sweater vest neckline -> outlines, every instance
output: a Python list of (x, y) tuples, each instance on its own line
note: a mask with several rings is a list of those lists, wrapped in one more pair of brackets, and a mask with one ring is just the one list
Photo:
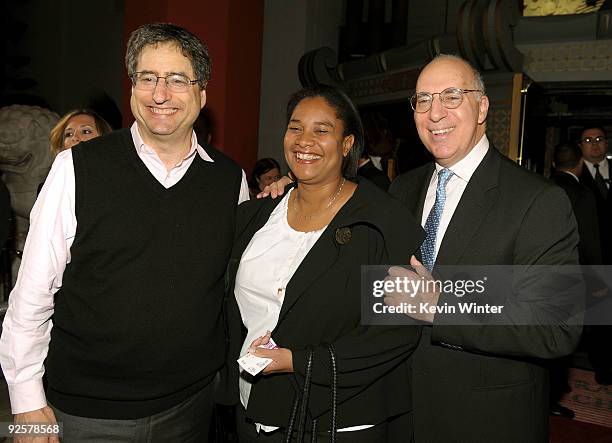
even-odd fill
[(169, 195), (178, 192), (191, 183), (196, 175), (199, 168), (206, 167), (206, 163), (196, 151), (194, 159), (181, 179), (171, 187), (167, 188), (160, 183), (150, 171), (139, 156), (130, 133), (130, 137), (123, 140), (127, 148), (121, 150), (126, 157), (127, 161), (135, 168), (138, 174), (148, 185), (155, 193)]

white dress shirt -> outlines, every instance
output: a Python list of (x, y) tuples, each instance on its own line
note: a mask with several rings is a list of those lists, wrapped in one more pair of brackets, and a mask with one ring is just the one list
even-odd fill
[[(10, 295), (8, 310), (5, 317), (0, 345), (0, 361), (8, 387), (13, 414), (37, 410), (47, 405), (42, 382), (44, 371), (43, 363), (47, 355), (52, 325), (51, 317), (54, 311), (54, 294), (62, 287), (62, 277), (66, 266), (71, 260), (70, 249), (75, 237), (77, 226), (75, 210), (75, 177), (71, 149), (59, 153), (30, 214), (30, 226), (16, 284)], [(131, 128), (131, 134), (138, 156), (153, 176), (166, 188), (170, 188), (182, 179), (197, 154), (205, 161), (214, 161), (197, 142), (196, 134), (192, 133), (191, 147), (189, 152), (175, 167), (168, 171), (156, 152), (143, 142), (135, 122)], [(243, 170), (241, 188), (238, 203), (249, 199), (248, 184)]]
[[(489, 142), (485, 134), (476, 145), (465, 157), (449, 168), (453, 172), (453, 176), (449, 180), (446, 185), (446, 198), (439, 224), (436, 239), (434, 263), (443, 238), (459, 202), (471, 177), (476, 169), (481, 163), (489, 148)], [(422, 217), (422, 226), (424, 227), (428, 216), (435, 202), (438, 179), (438, 172), (445, 167), (435, 163), (435, 173), (432, 175), (425, 199)]]

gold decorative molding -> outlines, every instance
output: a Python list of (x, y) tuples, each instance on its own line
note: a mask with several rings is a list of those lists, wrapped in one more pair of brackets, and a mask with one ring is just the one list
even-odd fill
[(587, 6), (584, 0), (524, 0), (523, 3), (524, 7), (523, 16), (539, 16), (562, 15), (579, 14), (590, 13), (598, 11), (604, 2), (604, 0), (598, 0), (594, 6)]

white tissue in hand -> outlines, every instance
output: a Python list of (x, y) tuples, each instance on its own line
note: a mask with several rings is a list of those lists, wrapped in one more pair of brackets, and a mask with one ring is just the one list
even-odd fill
[[(269, 364), (274, 360), (268, 358), (258, 357), (248, 353), (243, 356), (237, 360), (237, 361), (242, 368), (249, 373), (254, 376), (260, 372)], [(271, 337), (267, 343), (259, 346), (259, 347), (267, 349), (277, 349), (278, 347)]]
[(241, 357), (237, 361), (242, 369), (254, 376), (263, 370), (267, 365), (273, 361), (272, 359), (268, 358), (264, 358), (255, 356), (249, 353), (248, 353)]

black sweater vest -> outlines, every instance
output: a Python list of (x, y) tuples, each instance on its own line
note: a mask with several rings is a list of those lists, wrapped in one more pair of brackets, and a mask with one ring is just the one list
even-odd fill
[(225, 341), (222, 314), (223, 280), (232, 245), (238, 196), (241, 182), (241, 170), (233, 161), (211, 148), (206, 149), (215, 162), (206, 162), (197, 155), (183, 178), (167, 190), (151, 174), (136, 154), (129, 130), (121, 130), (82, 144), (73, 149), (76, 189), (77, 232), (71, 250), (71, 261), (66, 268), (61, 289), (57, 292), (49, 352), (45, 363), (48, 384), (47, 395), (51, 403), (64, 412), (85, 417), (127, 419), (148, 416), (172, 407), (210, 382), (216, 371), (224, 363)]

